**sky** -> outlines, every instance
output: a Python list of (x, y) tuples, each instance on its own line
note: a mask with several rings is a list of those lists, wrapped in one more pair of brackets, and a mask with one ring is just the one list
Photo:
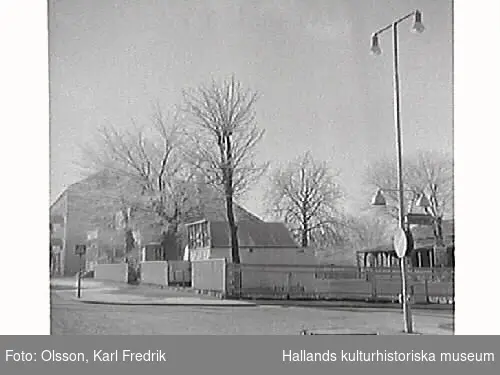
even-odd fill
[[(258, 126), (266, 131), (258, 149), (260, 161), (285, 162), (309, 150), (315, 158), (327, 161), (332, 169), (340, 172), (339, 181), (346, 194), (345, 206), (355, 211), (367, 199), (363, 179), (364, 170), (372, 162), (385, 157), (396, 158), (394, 125), (392, 40), (390, 32), (381, 36), (382, 56), (370, 56), (370, 34), (415, 9), (421, 9), (426, 30), (421, 34), (410, 33), (411, 20), (399, 25), (401, 104), (404, 155), (410, 155), (420, 150), (452, 152), (453, 143), (452, 74), (452, 0), (215, 0), (211, 1), (179, 0), (120, 1), (102, 0), (49, 0), (50, 132), (51, 202), (71, 183), (83, 178), (75, 163), (79, 160), (78, 145), (91, 140), (98, 127), (109, 124), (125, 128), (131, 125), (131, 118), (146, 122), (156, 101), (167, 109), (180, 103), (182, 90), (233, 75), (247, 87), (260, 92), (260, 98), (256, 106)], [(262, 202), (263, 180), (244, 200), (244, 205), (259, 216), (266, 210)]]

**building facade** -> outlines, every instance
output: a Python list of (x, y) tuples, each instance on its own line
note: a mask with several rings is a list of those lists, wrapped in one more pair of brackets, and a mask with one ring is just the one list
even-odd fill
[[(130, 201), (138, 196), (137, 187), (122, 178), (110, 173), (100, 172), (86, 178), (68, 187), (50, 207), (51, 236), (50, 240), (51, 268), (56, 276), (70, 276), (76, 274), (81, 266), (90, 271), (97, 262), (108, 263), (123, 261), (122, 257), (136, 254), (139, 261), (144, 247), (155, 248), (154, 244), (159, 244), (162, 251), (152, 250), (155, 255), (165, 260), (182, 260), (183, 253), (165, 238), (164, 234), (168, 232), (168, 227), (159, 223), (157, 216), (151, 212), (141, 212), (131, 213), (131, 209), (124, 204), (124, 195)], [(199, 208), (191, 213), (191, 220), (205, 217), (215, 220), (225, 220), (225, 209), (224, 200), (216, 194), (210, 188), (205, 186)], [(235, 217), (240, 220), (255, 222), (262, 222), (259, 218), (249, 212), (239, 205), (234, 204)], [(80, 265), (80, 257), (74, 254), (75, 246), (79, 244), (87, 245), (87, 254)], [(132, 234), (134, 248), (131, 254), (125, 254), (128, 239), (126, 233), (129, 229)]]

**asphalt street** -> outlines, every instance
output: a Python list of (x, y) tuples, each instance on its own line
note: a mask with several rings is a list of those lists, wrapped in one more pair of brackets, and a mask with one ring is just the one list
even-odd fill
[[(53, 335), (146, 335), (153, 334), (164, 335), (187, 334), (218, 335), (298, 335), (301, 330), (351, 329), (369, 333), (377, 331), (382, 334), (392, 334), (402, 331), (402, 315), (400, 311), (392, 309), (369, 309), (275, 306), (209, 307), (199, 306), (134, 306), (85, 304), (74, 300), (74, 290), (53, 290), (51, 294), (51, 330)], [(414, 310), (415, 329), (422, 334), (453, 334), (453, 313), (449, 311)]]

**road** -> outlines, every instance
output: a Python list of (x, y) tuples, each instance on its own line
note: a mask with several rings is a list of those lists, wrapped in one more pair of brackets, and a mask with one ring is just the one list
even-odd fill
[[(188, 334), (215, 335), (298, 335), (301, 330), (328, 329), (349, 329), (395, 333), (402, 329), (402, 315), (400, 311), (392, 309), (358, 309), (311, 307), (313, 308), (274, 306), (217, 307), (183, 306), (132, 306), (84, 304), (73, 299), (74, 291), (52, 291), (51, 296), (52, 307), (51, 316), (52, 335), (153, 335), (184, 335)], [(453, 314), (448, 311), (419, 310), (414, 312), (415, 327), (417, 331), (426, 334), (452, 334)]]

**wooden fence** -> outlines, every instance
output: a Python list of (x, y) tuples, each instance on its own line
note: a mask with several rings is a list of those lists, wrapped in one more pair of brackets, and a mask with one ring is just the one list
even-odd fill
[(165, 286), (172, 286), (176, 285), (187, 286), (191, 286), (191, 263), (187, 261), (146, 261), (140, 263), (141, 273), (141, 283)]
[[(228, 263), (226, 267), (226, 289), (225, 293), (228, 297), (251, 298), (296, 299), (357, 299), (379, 301), (399, 301), (401, 289), (401, 277), (399, 268), (384, 268), (362, 269), (356, 267), (312, 266), (232, 264)], [(435, 268), (433, 269), (419, 269), (409, 270), (408, 279), (414, 303), (454, 303), (454, 270), (446, 268)]]
[(94, 278), (98, 280), (105, 280), (110, 281), (127, 283), (128, 279), (128, 265), (125, 263), (119, 263), (115, 264), (99, 264), (95, 265), (94, 272)]

